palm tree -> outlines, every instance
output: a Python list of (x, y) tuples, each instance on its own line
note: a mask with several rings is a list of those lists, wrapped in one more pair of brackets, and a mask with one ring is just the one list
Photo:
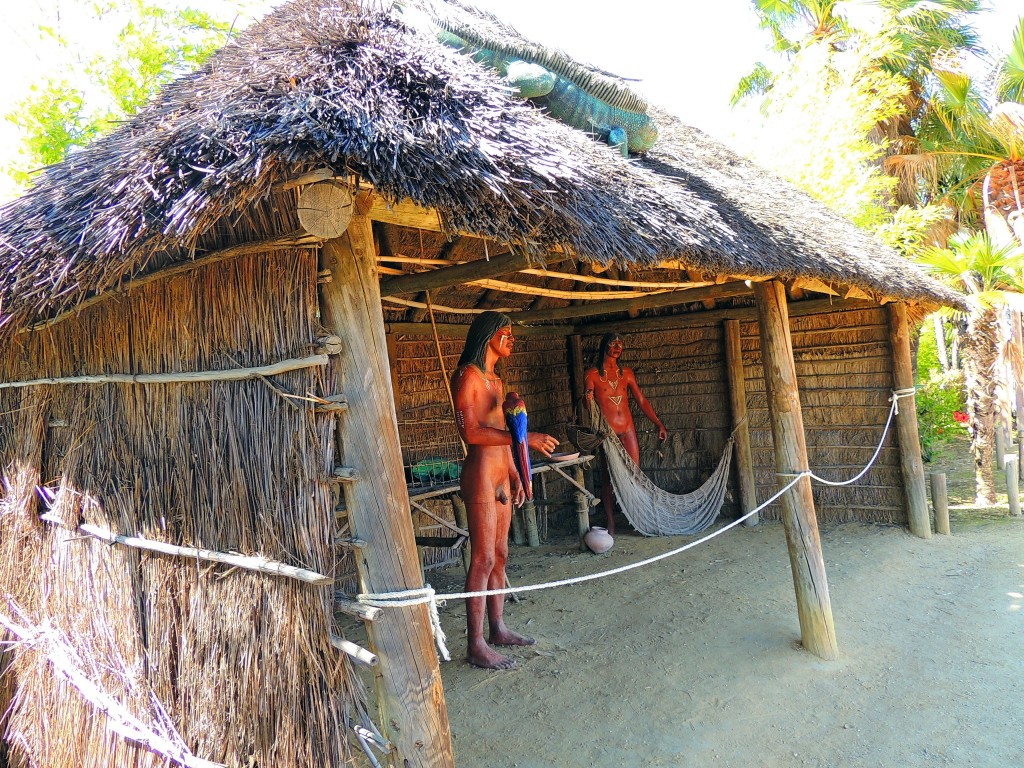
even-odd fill
[[(751, 0), (761, 28), (770, 32), (773, 40), (771, 51), (790, 58), (810, 43), (826, 41), (834, 48), (840, 48), (851, 32), (844, 18), (836, 13), (839, 0)], [(731, 104), (735, 106), (747, 97), (768, 94), (778, 76), (762, 62), (757, 62), (752, 72), (741, 78), (731, 98)]]
[[(950, 207), (960, 226), (986, 228), (992, 240), (1024, 242), (1024, 104), (1006, 99), (1024, 96), (1024, 20), (1023, 16), (1013, 33), (1010, 53), (996, 67), (997, 77), (994, 88), (987, 89), (953, 57), (935, 61), (928, 102), (916, 126), (916, 144), (905, 155), (889, 158), (889, 163), (917, 192), (922, 202), (941, 200)], [(1001, 102), (990, 108), (984, 90), (990, 90)]]
[(971, 438), (975, 464), (976, 504), (990, 506), (995, 503), (995, 465), (993, 452), (1000, 371), (1005, 369), (1009, 332), (1005, 309), (1010, 308), (1019, 311), (1024, 307), (1024, 247), (1017, 244), (994, 242), (985, 232), (964, 232), (951, 237), (947, 248), (927, 248), (919, 258), (920, 263), (937, 277), (963, 293), (970, 309), (967, 314), (967, 329), (963, 342), (963, 362)]

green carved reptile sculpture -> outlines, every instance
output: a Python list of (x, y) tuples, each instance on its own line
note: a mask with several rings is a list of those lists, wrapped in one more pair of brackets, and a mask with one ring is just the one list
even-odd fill
[(646, 102), (612, 75), (582, 66), (561, 53), (509, 37), (503, 40), (489, 39), (480, 31), (459, 23), (451, 18), (429, 13), (407, 1), (400, 0), (394, 5), (414, 27), (431, 30), (441, 42), (496, 70), (520, 97), (529, 99), (560, 121), (575, 128), (594, 134), (612, 146), (618, 147), (625, 157), (630, 153), (644, 153), (653, 147), (658, 135), (656, 124), (648, 114)]

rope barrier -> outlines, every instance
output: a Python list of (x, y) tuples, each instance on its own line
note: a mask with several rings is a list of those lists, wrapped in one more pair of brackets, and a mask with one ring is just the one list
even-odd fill
[(898, 402), (900, 398), (913, 396), (916, 390), (912, 388), (893, 390), (890, 400), (892, 405), (877, 448), (865, 468), (853, 478), (843, 481), (830, 481), (816, 475), (810, 469), (792, 473), (775, 473), (780, 477), (793, 478), (767, 500), (735, 520), (700, 538), (672, 550), (640, 561), (604, 571), (555, 581), (519, 587), (456, 593), (446, 593), (438, 595), (430, 585), (413, 589), (381, 593), (362, 593), (357, 596), (358, 603), (381, 608), (404, 607), (427, 604), (432, 628), (441, 656), (446, 662), (450, 660), (445, 634), (441, 629), (436, 605), (451, 600), (536, 591), (578, 584), (630, 571), (669, 558), (707, 542), (735, 527), (773, 503), (806, 476), (826, 485), (835, 486), (848, 485), (860, 479), (874, 464), (885, 442), (893, 417), (898, 414)]

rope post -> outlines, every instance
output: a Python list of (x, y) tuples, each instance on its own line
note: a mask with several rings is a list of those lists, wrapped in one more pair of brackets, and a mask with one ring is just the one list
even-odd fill
[(942, 473), (930, 473), (930, 482), (935, 522), (935, 533), (942, 535), (951, 535), (949, 516), (946, 475)]
[(1018, 456), (1009, 454), (1004, 457), (1004, 470), (1005, 474), (1009, 508), (1009, 513), (1013, 516), (1020, 517), (1022, 513), (1021, 503), (1019, 493), (1018, 466)]
[[(784, 285), (778, 281), (753, 283), (758, 319), (762, 363), (775, 456), (776, 473), (803, 472), (809, 465)], [(781, 494), (782, 514), (795, 590), (803, 648), (825, 660), (836, 660), (839, 655), (823, 555), (809, 476), (804, 476)]]
[[(896, 421), (901, 468), (904, 481), (908, 522), (911, 533), (924, 539), (931, 538), (931, 532), (917, 419), (916, 400), (911, 393), (898, 403)], [(890, 336), (893, 364), (894, 389), (900, 392), (914, 389), (914, 375), (910, 347), (909, 323), (906, 304), (902, 302), (889, 303)]]

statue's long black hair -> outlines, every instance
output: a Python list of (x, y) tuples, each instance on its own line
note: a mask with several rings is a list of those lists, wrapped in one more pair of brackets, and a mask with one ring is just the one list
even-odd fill
[(622, 336), (615, 332), (609, 332), (604, 335), (601, 340), (595, 360), (594, 366), (601, 373), (607, 375), (607, 372), (603, 370), (603, 364), (606, 352), (610, 344), (616, 340), (623, 342)]
[(505, 314), (494, 311), (487, 311), (478, 315), (474, 320), (469, 329), (464, 349), (458, 363), (459, 368), (467, 364), (473, 364), (481, 370), (485, 370), (486, 360), (486, 351), (490, 341), (498, 330), (511, 325), (511, 319)]

